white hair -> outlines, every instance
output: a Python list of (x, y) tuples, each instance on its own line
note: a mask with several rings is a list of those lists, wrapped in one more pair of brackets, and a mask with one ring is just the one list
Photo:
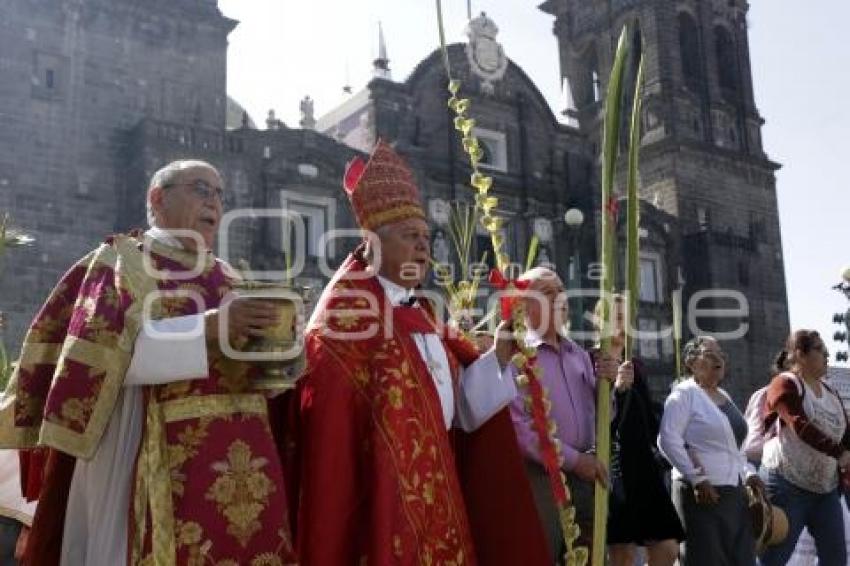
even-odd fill
[(169, 163), (155, 172), (151, 178), (147, 189), (146, 206), (146, 213), (149, 226), (153, 227), (156, 226), (156, 220), (151, 201), (151, 195), (152, 191), (155, 187), (166, 188), (173, 185), (178, 182), (181, 175), (187, 171), (198, 169), (207, 169), (213, 171), (220, 177), (220, 174), (216, 168), (206, 161), (194, 159), (188, 159), (186, 160), (177, 160)]
[(717, 341), (714, 337), (706, 335), (701, 335), (693, 338), (686, 343), (683, 349), (682, 358), (682, 364), (685, 377), (693, 377), (693, 364), (696, 359), (705, 345)]
[(375, 258), (375, 246), (380, 248), (382, 239), (390, 232), (389, 225), (383, 225), (374, 230), (372, 230), (361, 228), (361, 233), (366, 244), (364, 252), (364, 256), (367, 262), (371, 264)]
[(561, 280), (555, 271), (548, 267), (542, 266), (536, 266), (523, 273), (519, 278), (520, 281), (527, 281), (534, 282), (539, 280), (552, 279), (556, 279)]

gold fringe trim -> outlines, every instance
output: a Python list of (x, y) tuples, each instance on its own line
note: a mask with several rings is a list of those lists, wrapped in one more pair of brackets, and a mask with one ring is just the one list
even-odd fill
[(367, 216), (363, 219), (364, 229), (374, 230), (384, 225), (396, 222), (410, 218), (420, 218), (425, 219), (425, 213), (421, 206), (415, 205), (408, 205), (374, 213)]
[(245, 394), (231, 395), (211, 395), (176, 399), (164, 402), (161, 406), (165, 424), (185, 420), (238, 413), (267, 414), (267, 403), (265, 397), (259, 394)]

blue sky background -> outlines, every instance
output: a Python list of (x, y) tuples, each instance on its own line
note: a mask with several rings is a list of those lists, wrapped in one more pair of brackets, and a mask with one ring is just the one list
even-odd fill
[(821, 331), (831, 351), (847, 348), (832, 342), (832, 334), (840, 328), (831, 322), (833, 313), (846, 311), (847, 299), (829, 287), (839, 282), (843, 267), (850, 265), (850, 188), (848, 182), (850, 115), (846, 107), (850, 85), (850, 44), (847, 39), (846, 28), (850, 15), (850, 3), (843, 0), (826, 0), (807, 4), (790, 0), (758, 0), (752, 3), (750, 18), (751, 53), (757, 104), (767, 122), (763, 131), (765, 147), (770, 157), (784, 165), (777, 175), (787, 283), (792, 327), (813, 327)]
[[(766, 123), (763, 134), (767, 155), (784, 165), (777, 175), (788, 293), (792, 327), (813, 327), (820, 330), (832, 352), (840, 347), (831, 340), (838, 327), (831, 322), (833, 313), (846, 310), (848, 301), (830, 287), (839, 281), (842, 269), (850, 264), (850, 204), (847, 182), (850, 116), (846, 106), (850, 84), (850, 44), (846, 33), (850, 4), (847, 0), (804, 2), (797, 0), (752, 0), (749, 18), (751, 55), (757, 103)], [(242, 22), (230, 36), (228, 90), (261, 126), (271, 107), (286, 124), (297, 128), (299, 101), (307, 94), (314, 98), (317, 117), (343, 101), (342, 87), (348, 83), (357, 90), (368, 82), (377, 48), (377, 22), (382, 21), (395, 80), (401, 80), (438, 45), (433, 0), (311, 0), (307, 2), (276, 0), (219, 0), (223, 13)], [(551, 17), (536, 9), (537, 1), (479, 0), (472, 2), (474, 13), (486, 11), (500, 27), (499, 39), (508, 54), (532, 78), (554, 108), (560, 107), (559, 70)], [(466, 1), (443, 0), (449, 41), (465, 41)]]

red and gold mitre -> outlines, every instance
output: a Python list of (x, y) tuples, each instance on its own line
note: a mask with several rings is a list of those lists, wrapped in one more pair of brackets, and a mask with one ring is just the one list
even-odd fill
[(349, 197), (358, 223), (362, 228), (374, 231), (382, 226), (411, 218), (426, 218), (412, 171), (407, 164), (388, 144), (379, 140), (367, 163), (358, 156), (347, 165), (344, 181), (344, 187)]

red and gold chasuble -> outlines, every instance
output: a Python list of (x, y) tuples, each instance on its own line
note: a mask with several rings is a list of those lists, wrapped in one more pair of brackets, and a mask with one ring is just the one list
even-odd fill
[[(269, 426), (265, 396), (251, 390), (253, 367), (226, 359), (213, 345), (208, 350), (209, 376), (160, 386), (145, 386), (145, 425), (136, 464), (129, 522), (129, 560), (131, 564), (287, 564), (296, 562), (290, 539), (281, 464)], [(153, 242), (144, 254), (140, 239), (117, 235), (73, 267), (60, 282), (32, 324), (23, 347), (20, 364), (0, 405), (0, 445), (21, 448), (43, 445), (77, 458), (92, 458), (114, 407), (132, 354), (132, 348), (145, 316), (157, 319), (196, 314), (218, 306), (233, 284), (232, 271), (210, 255), (201, 256)], [(39, 471), (27, 469), (29, 479)]]
[[(299, 381), (297, 431), (286, 476), (299, 485), (291, 489), (299, 494), (296, 527), (297, 550), (304, 565), (366, 564), (377, 565), (404, 564), (546, 564), (546, 544), (534, 509), (509, 417), (500, 413), (493, 421), (493, 457), (476, 480), (490, 489), (493, 500), (469, 493), (456, 453), (483, 455), (474, 448), (458, 450), (457, 441), (446, 431), (441, 405), (429, 371), (411, 334), (437, 331), (429, 310), (387, 306), (378, 279), (369, 276), (359, 251), (347, 259), (323, 294), (307, 334), (308, 373)], [(473, 345), (465, 339), (443, 337), (458, 393), (459, 364), (468, 365), (478, 356)], [(469, 520), (509, 510), (514, 516), (486, 517), (501, 524), (494, 529), (473, 524)], [(510, 493), (507, 508), (497, 492)], [(487, 470), (490, 462), (499, 469)]]

